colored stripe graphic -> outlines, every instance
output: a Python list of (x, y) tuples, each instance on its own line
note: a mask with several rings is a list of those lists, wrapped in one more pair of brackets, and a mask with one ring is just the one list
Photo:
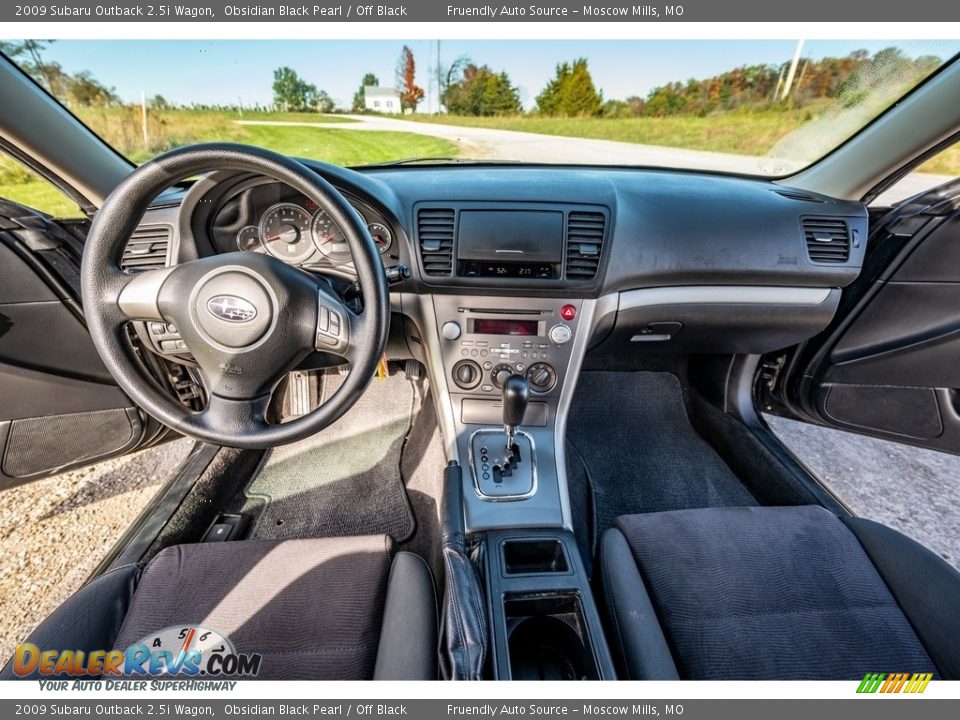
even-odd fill
[(932, 677), (932, 673), (894, 673), (890, 674), (882, 673), (867, 673), (855, 692), (864, 694), (879, 693), (884, 694), (907, 693), (916, 694), (924, 692)]

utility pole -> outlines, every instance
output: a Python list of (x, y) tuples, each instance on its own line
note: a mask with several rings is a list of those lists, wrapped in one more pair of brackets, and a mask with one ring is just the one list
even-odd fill
[(437, 110), (437, 114), (440, 114), (443, 101), (442, 85), (441, 80), (442, 75), (441, 56), (441, 40), (437, 39), (437, 53), (436, 66), (438, 101)]
[(142, 133), (144, 145), (148, 145), (148, 134), (147, 111), (147, 105), (145, 91), (141, 91), (141, 107)]
[(790, 65), (789, 69), (782, 93), (781, 100), (785, 100), (790, 94), (804, 44), (804, 40), (800, 39), (797, 44), (794, 56)]

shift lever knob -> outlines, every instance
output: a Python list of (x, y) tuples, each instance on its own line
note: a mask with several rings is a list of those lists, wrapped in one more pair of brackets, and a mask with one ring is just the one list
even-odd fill
[(523, 376), (515, 374), (508, 377), (503, 384), (502, 391), (502, 407), (504, 428), (507, 438), (507, 445), (508, 449), (512, 448), (517, 427), (522, 423), (528, 403), (529, 393), (529, 385)]

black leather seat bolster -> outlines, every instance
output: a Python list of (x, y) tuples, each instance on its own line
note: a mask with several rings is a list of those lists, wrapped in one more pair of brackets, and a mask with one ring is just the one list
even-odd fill
[(398, 552), (393, 561), (388, 582), (378, 649), (374, 671), (374, 680), (421, 680), (436, 679), (438, 674), (438, 622), (435, 589), (431, 572), (423, 557), (407, 552)]
[(616, 529), (610, 529), (604, 535), (601, 543), (599, 563), (608, 630), (608, 638), (613, 646), (613, 655), (621, 665), (617, 672), (626, 678), (648, 680), (670, 680), (680, 678), (668, 645), (628, 544), (622, 533)]
[(860, 518), (841, 518), (844, 523), (856, 537), (907, 618), (943, 679), (960, 680), (960, 573), (938, 556), (918, 543), (893, 529), (872, 521)]
[[(66, 650), (81, 650), (88, 654), (93, 651), (112, 649), (130, 605), (141, 570), (138, 565), (126, 565), (112, 570), (88, 583), (64, 602), (36, 628), (24, 642), (36, 645), (41, 651), (49, 649)], [(12, 657), (0, 674), (2, 680), (18, 679)], [(36, 680), (41, 676), (36, 672), (24, 677)], [(43, 676), (48, 680), (54, 676)]]

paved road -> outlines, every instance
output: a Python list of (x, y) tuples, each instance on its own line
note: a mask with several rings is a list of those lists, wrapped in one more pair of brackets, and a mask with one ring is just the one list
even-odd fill
[[(238, 124), (255, 125), (312, 127), (334, 130), (409, 132), (443, 139), (457, 144), (462, 158), (520, 161), (518, 162), (650, 166), (767, 175), (783, 175), (805, 166), (805, 162), (771, 158), (682, 149), (613, 141), (546, 135), (533, 133), (422, 122), (366, 115), (348, 115), (357, 122), (344, 123), (265, 121), (237, 121)], [(951, 179), (946, 176), (914, 174), (903, 180), (898, 196), (903, 198)]]

